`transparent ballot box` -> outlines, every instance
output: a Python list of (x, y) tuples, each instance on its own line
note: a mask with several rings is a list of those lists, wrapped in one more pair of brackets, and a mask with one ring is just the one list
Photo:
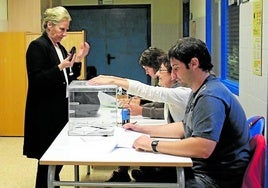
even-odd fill
[(117, 126), (117, 107), (118, 109), (117, 100), (117, 86), (113, 85), (105, 85), (99, 86), (93, 85), (89, 85), (87, 81), (72, 81), (68, 87), (69, 97), (69, 120), (68, 124), (69, 128), (68, 133), (70, 135), (93, 135), (91, 136), (105, 135), (106, 136), (113, 135), (114, 131), (114, 127)]

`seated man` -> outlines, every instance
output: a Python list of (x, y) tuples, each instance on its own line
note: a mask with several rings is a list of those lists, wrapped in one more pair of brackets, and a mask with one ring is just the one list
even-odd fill
[[(241, 187), (244, 173), (250, 160), (249, 135), (249, 129), (244, 111), (237, 99), (218, 79), (210, 74), (212, 68), (211, 57), (205, 43), (198, 39), (192, 38), (185, 38), (180, 40), (170, 49), (168, 54), (171, 62), (173, 75), (179, 79), (185, 84), (191, 88), (192, 90), (185, 112), (184, 118), (182, 122), (177, 122), (166, 125), (142, 126), (136, 125), (129, 123), (124, 125), (124, 128), (151, 135), (150, 137), (143, 135), (138, 138), (134, 141), (133, 146), (136, 150), (158, 152), (166, 154), (191, 157), (193, 161), (193, 168), (185, 168), (185, 176), (186, 182), (185, 187), (214, 188)], [(157, 140), (151, 137), (165, 137), (182, 138), (177, 141), (171, 141)], [(155, 176), (155, 181), (159, 178)]]

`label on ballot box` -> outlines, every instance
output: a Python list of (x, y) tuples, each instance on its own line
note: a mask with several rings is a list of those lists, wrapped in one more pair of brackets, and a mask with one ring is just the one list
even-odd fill
[(93, 85), (89, 85), (87, 81), (74, 81), (68, 86), (69, 98), (69, 120), (68, 124), (69, 128), (68, 133), (70, 135), (94, 135), (92, 136), (104, 135), (106, 136), (113, 135), (114, 131), (114, 127), (117, 126), (117, 111), (118, 107), (117, 102), (117, 86), (113, 85), (105, 85), (99, 86)]

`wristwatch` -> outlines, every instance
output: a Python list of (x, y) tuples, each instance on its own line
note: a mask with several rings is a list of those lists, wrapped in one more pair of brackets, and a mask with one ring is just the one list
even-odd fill
[(159, 140), (153, 140), (151, 144), (151, 145), (153, 152), (158, 152), (156, 147), (157, 147)]

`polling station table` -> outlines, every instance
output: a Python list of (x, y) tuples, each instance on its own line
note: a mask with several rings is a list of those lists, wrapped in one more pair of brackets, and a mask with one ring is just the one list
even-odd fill
[[(39, 161), (41, 165), (48, 165), (48, 188), (52, 188), (56, 186), (70, 186), (81, 187), (85, 186), (90, 187), (185, 187), (184, 167), (192, 167), (192, 160), (189, 158), (162, 154), (158, 153), (144, 152), (137, 151), (131, 147), (121, 146), (117, 142), (121, 140), (123, 144), (128, 144), (124, 137), (122, 137), (117, 134), (113, 136), (69, 136), (68, 133), (68, 123), (54, 141)], [(126, 182), (107, 182), (79, 181), (79, 178), (74, 178), (74, 180), (62, 181), (55, 181), (55, 171), (56, 165), (72, 165), (76, 166), (83, 165), (106, 166), (147, 166), (176, 167), (177, 173), (177, 183), (160, 183)], [(136, 118), (139, 124), (164, 124), (165, 121), (140, 118)], [(119, 132), (123, 130), (121, 127), (118, 127)], [(128, 134), (127, 132), (126, 137), (131, 137)]]

